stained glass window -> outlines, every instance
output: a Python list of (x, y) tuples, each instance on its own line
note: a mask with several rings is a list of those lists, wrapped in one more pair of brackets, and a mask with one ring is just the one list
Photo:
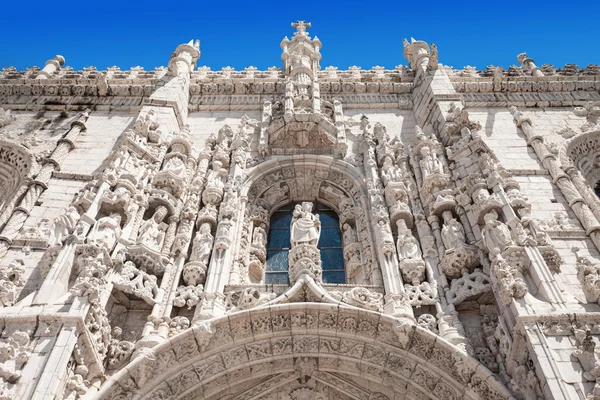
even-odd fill
[[(290, 247), (290, 227), (293, 207), (298, 203), (291, 203), (277, 210), (271, 215), (270, 226), (268, 234), (266, 269), (265, 284), (289, 284), (288, 266), (288, 254)], [(321, 225), (321, 232), (318, 245), (321, 255), (323, 273), (322, 277), (324, 283), (346, 283), (342, 243), (338, 216), (331, 208), (319, 203), (314, 203), (313, 212), (319, 214)]]

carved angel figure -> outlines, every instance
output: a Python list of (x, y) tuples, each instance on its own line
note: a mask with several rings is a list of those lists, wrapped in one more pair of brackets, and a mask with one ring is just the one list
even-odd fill
[(303, 244), (317, 245), (320, 236), (321, 226), (318, 214), (313, 214), (312, 211), (313, 204), (310, 202), (304, 202), (301, 204), (296, 205), (293, 213), (291, 225), (291, 243), (292, 247)]
[(120, 228), (121, 216), (117, 213), (113, 213), (108, 216), (103, 217), (97, 220), (92, 229), (88, 237), (88, 243), (95, 243), (101, 246), (105, 246), (108, 250), (112, 249), (121, 233), (121, 226)]
[(462, 224), (453, 217), (452, 212), (448, 210), (449, 211), (444, 211), (442, 215), (444, 220), (444, 224), (441, 232), (442, 238), (443, 243), (447, 250), (451, 250), (460, 245), (465, 243), (465, 232)]
[(165, 234), (165, 229), (163, 220), (167, 214), (167, 208), (163, 206), (158, 206), (155, 211), (153, 217), (144, 222), (140, 228), (137, 240), (137, 243), (144, 245), (149, 248), (159, 252), (162, 246)]

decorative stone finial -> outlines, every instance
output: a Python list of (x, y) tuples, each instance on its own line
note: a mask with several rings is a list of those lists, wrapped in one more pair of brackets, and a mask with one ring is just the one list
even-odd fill
[(36, 77), (36, 79), (47, 79), (56, 72), (60, 70), (60, 69), (65, 63), (65, 58), (60, 55), (56, 55), (55, 57), (47, 61), (46, 62), (44, 67), (39, 73)]
[(320, 69), (319, 63), (321, 59), (320, 49), (322, 45), (320, 41), (316, 36), (311, 39), (308, 35), (306, 28), (311, 28), (312, 24), (301, 20), (291, 24), (297, 30), (291, 40), (286, 37), (283, 39), (280, 45), (283, 51), (281, 58), (284, 62), (284, 72), (290, 76), (300, 72), (305, 72), (312, 78), (316, 72)]
[(302, 21), (304, 20), (300, 20), (294, 23), (291, 23), (291, 27), (296, 28), (296, 32), (295, 32), (294, 36), (307, 36), (308, 34), (309, 33), (305, 30), (310, 27), (311, 29), (312, 25), (310, 22)]

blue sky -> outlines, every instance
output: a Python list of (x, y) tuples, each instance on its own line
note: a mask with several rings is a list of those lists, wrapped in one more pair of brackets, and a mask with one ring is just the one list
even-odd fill
[(170, 54), (178, 44), (200, 38), (202, 55), (198, 65), (207, 65), (214, 71), (229, 65), (239, 70), (251, 65), (264, 69), (272, 65), (281, 66), (279, 43), (283, 37), (292, 35), (291, 22), (300, 19), (310, 21), (313, 26), (309, 31), (312, 36), (317, 35), (323, 43), (321, 67), (334, 65), (343, 70), (355, 64), (366, 70), (377, 64), (390, 69), (407, 62), (402, 55), (402, 39), (412, 37), (437, 44), (440, 63), (458, 68), (468, 64), (483, 69), (488, 65), (510, 66), (517, 63), (516, 55), (524, 51), (540, 65), (548, 63), (560, 68), (566, 63), (576, 63), (582, 68), (591, 63), (600, 65), (600, 0), (574, 3), (554, 0), (492, 1), (453, 0), (437, 1), (301, 1), (167, 1), (123, 2), (101, 1), (36, 1), (3, 4), (0, 20), (0, 67), (14, 66), (20, 69), (36, 65), (41, 66), (56, 54), (62, 54), (75, 70), (92, 65), (100, 69), (115, 65), (125, 69), (139, 65), (147, 69), (167, 64)]

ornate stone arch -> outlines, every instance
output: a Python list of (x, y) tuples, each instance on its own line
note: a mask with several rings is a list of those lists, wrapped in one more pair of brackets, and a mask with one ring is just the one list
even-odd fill
[(563, 165), (567, 165), (570, 161), (578, 169), (589, 184), (593, 187), (600, 179), (600, 130), (594, 130), (576, 136), (568, 140), (564, 144), (564, 156), (568, 157), (569, 161), (562, 159)]
[[(600, 218), (600, 200), (596, 195), (593, 188), (600, 183), (600, 129), (594, 129), (577, 135), (565, 141), (559, 149), (559, 155), (562, 168), (568, 175), (579, 193), (579, 197), (590, 209), (598, 221)], [(597, 230), (599, 229), (590, 229), (589, 218), (583, 218), (589, 221), (581, 221), (588, 231)], [(571, 207), (575, 201), (570, 200)], [(593, 223), (590, 225), (597, 225)]]
[(399, 324), (397, 319), (377, 313), (359, 310), (340, 305), (295, 303), (286, 305), (266, 306), (201, 323), (173, 337), (138, 357), (125, 368), (106, 381), (95, 398), (99, 400), (146, 399), (245, 399), (266, 398), (269, 393), (305, 387), (309, 380), (328, 381), (331, 389), (354, 399), (391, 399), (399, 397), (410, 399), (512, 399), (507, 389), (481, 364), (446, 341), (419, 326)]
[[(241, 191), (242, 195), (248, 198), (248, 208), (249, 222), (253, 224), (264, 223), (268, 228), (270, 215), (276, 210), (289, 202), (303, 200), (318, 201), (330, 207), (338, 213), (341, 225), (351, 224), (356, 231), (358, 243), (360, 247), (360, 261), (347, 273), (357, 277), (362, 273), (361, 281), (378, 285), (382, 283), (381, 272), (372, 250), (374, 241), (370, 227), (367, 191), (364, 176), (360, 170), (347, 162), (327, 156), (311, 155), (295, 155), (295, 156), (275, 158), (261, 164), (249, 173)], [(351, 253), (345, 250), (346, 264), (347, 269)], [(250, 233), (253, 227), (248, 227)]]
[(27, 184), (27, 181), (30, 176), (34, 162), (33, 156), (28, 149), (21, 145), (5, 139), (0, 139), (0, 215), (13, 199), (17, 196), (20, 188)]

